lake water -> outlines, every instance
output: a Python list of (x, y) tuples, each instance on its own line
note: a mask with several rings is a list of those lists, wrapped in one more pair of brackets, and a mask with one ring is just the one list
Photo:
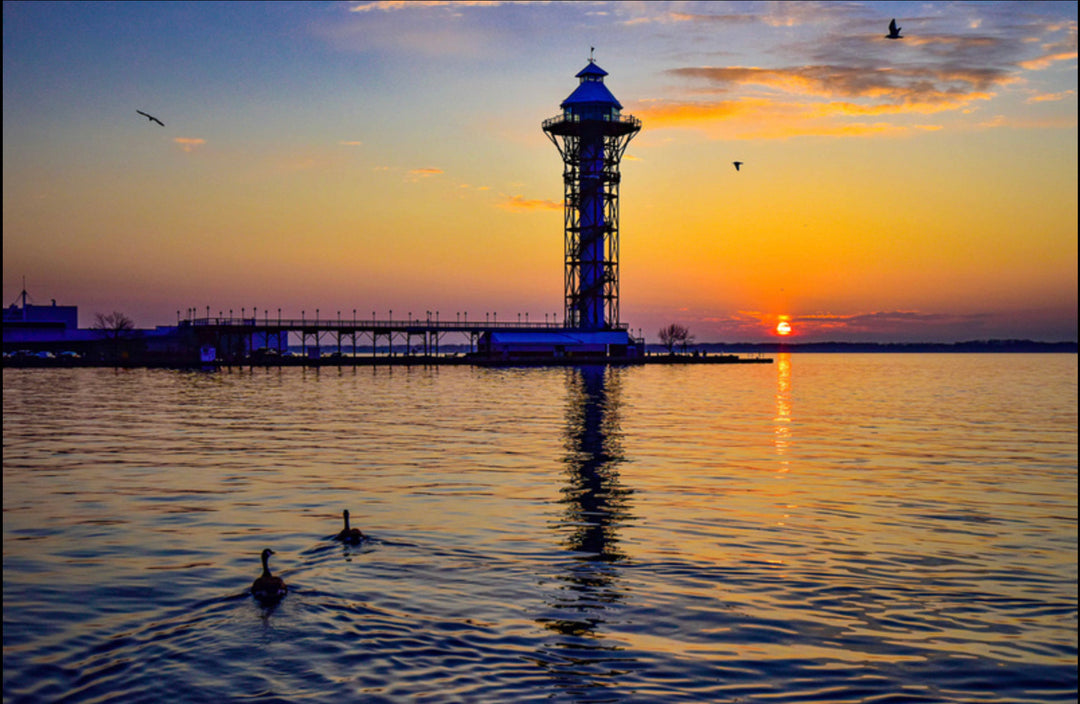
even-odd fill
[[(3, 689), (5, 702), (351, 702), (1074, 702), (1077, 694), (1077, 356), (1071, 355), (794, 355), (769, 365), (609, 368), (256, 368), (207, 372), (105, 369), (3, 370)], [(291, 591), (276, 608), (262, 608), (248, 593), (264, 546)], [(333, 542), (346, 507), (370, 539), (356, 547)]]

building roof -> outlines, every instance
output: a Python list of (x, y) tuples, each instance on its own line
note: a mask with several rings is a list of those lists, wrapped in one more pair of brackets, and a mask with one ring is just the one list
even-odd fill
[(516, 345), (567, 345), (628, 344), (630, 341), (628, 331), (573, 331), (553, 332), (539, 331), (517, 332), (498, 332), (492, 331), (490, 335), (491, 344)]

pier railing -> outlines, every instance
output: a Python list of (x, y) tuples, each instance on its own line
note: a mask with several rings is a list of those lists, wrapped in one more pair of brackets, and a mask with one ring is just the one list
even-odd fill
[[(376, 330), (468, 332), (482, 332), (488, 330), (519, 330), (523, 331), (538, 330), (560, 330), (567, 329), (564, 323), (556, 321), (535, 322), (529, 321), (477, 321), (417, 319), (352, 319), (295, 318), (218, 316), (188, 319), (180, 322), (199, 327), (224, 327), (241, 329), (316, 330), (329, 331), (342, 330)], [(630, 325), (623, 323), (609, 328), (615, 330), (628, 330)]]

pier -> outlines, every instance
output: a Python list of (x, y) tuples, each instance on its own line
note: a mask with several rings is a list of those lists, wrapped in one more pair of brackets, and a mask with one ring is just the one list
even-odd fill
[(541, 322), (484, 320), (443, 319), (437, 314), (421, 318), (337, 317), (291, 318), (271, 317), (267, 309), (261, 315), (226, 315), (196, 317), (190, 308), (187, 318), (180, 318), (175, 326), (160, 326), (153, 330), (83, 331), (8, 340), (6, 325), (4, 367), (66, 367), (99, 366), (140, 367), (416, 365), (459, 364), (487, 366), (510, 365), (641, 364), (722, 364), (772, 362), (761, 355), (743, 356), (716, 353), (646, 354), (645, 339), (632, 336), (626, 323), (599, 330), (583, 330), (552, 319)]
[[(292, 353), (290, 348), (300, 347), (300, 359), (314, 361), (330, 356), (336, 359), (364, 357), (365, 361), (413, 357), (428, 359), (445, 358), (442, 348), (448, 336), (460, 335), (458, 346), (466, 348), (465, 355), (474, 357), (485, 350), (484, 343), (493, 333), (565, 335), (580, 336), (581, 330), (566, 327), (557, 321), (533, 322), (517, 322), (442, 320), (438, 316), (404, 320), (389, 318), (305, 318), (296, 319), (270, 318), (268, 311), (263, 317), (227, 316), (192, 318), (180, 321), (177, 331), (193, 333), (198, 345), (204, 349), (214, 349), (214, 360), (228, 363), (255, 361), (262, 362), (285, 361)], [(611, 331), (628, 335), (628, 325), (614, 326)], [(601, 356), (608, 356), (606, 348)]]

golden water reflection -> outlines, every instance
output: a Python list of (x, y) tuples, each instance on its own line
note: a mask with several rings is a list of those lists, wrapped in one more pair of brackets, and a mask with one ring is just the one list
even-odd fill
[(790, 353), (780, 353), (777, 357), (777, 368), (776, 412), (773, 420), (774, 424), (774, 445), (776, 453), (781, 459), (780, 471), (785, 472), (789, 471), (787, 455), (792, 439), (791, 423), (792, 419), (792, 402), (791, 398), (792, 384), (792, 366)]

